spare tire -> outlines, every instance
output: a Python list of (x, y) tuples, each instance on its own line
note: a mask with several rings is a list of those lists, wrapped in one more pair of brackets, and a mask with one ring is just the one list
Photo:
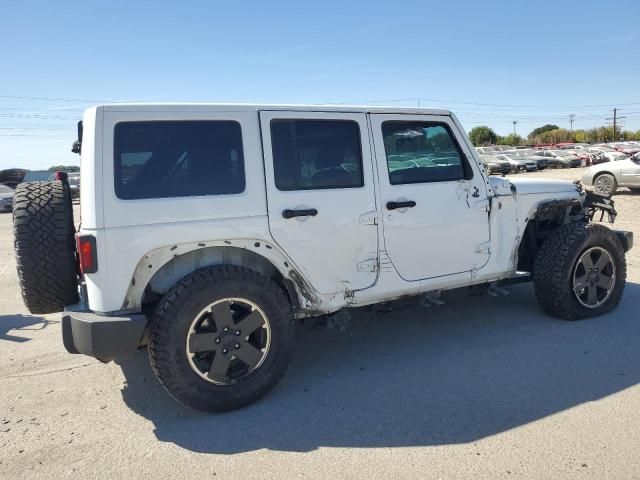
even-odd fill
[(68, 185), (61, 181), (52, 182), (33, 182), (21, 183), (16, 188), (13, 205), (14, 242), (18, 275), (23, 299), (29, 311), (34, 314), (44, 314), (62, 311), (64, 307), (78, 302), (78, 270), (77, 266), (71, 193)]

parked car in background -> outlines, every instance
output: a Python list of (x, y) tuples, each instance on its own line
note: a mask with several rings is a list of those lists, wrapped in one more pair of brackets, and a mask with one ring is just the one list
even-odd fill
[(580, 148), (572, 148), (570, 149), (562, 149), (562, 150), (572, 154), (581, 159), (582, 165), (586, 166), (590, 166), (592, 163), (592, 158), (593, 154), (586, 149)]
[(22, 182), (43, 181), (49, 181), (53, 174), (53, 172), (46, 170), (31, 170), (27, 171), (22, 180)]
[(521, 157), (513, 153), (503, 153), (495, 157), (501, 160), (505, 160), (509, 162), (516, 167), (517, 171), (527, 171), (529, 172), (537, 170), (537, 165), (536, 161), (531, 160), (525, 157)]
[(580, 167), (582, 163), (581, 159), (574, 154), (564, 150), (556, 149), (548, 149), (546, 150), (540, 150), (536, 152), (537, 155), (541, 155), (548, 159), (549, 167), (560, 168), (571, 168)]
[(590, 147), (591, 145), (587, 143), (560, 143), (562, 144), (557, 144), (556, 147), (558, 149), (576, 150), (577, 149), (586, 149)]
[(588, 150), (589, 155), (591, 160), (590, 164), (593, 165), (597, 165), (603, 163), (605, 163), (611, 161), (603, 152)]
[(494, 146), (485, 146), (483, 147), (476, 147), (476, 149), (477, 153), (482, 155), (484, 154), (489, 155), (494, 153), (498, 151), (498, 149)]
[(546, 157), (538, 155), (531, 149), (519, 149), (505, 152), (528, 160), (536, 162), (538, 170), (544, 170), (548, 165), (548, 160)]
[(22, 182), (23, 178), (28, 171), (24, 169), (13, 168), (9, 169), (0, 170), (0, 183), (9, 187), (15, 189), (18, 184)]
[(581, 182), (585, 185), (593, 185), (595, 192), (605, 195), (611, 195), (616, 192), (618, 187), (627, 187), (636, 192), (640, 192), (640, 153), (624, 160), (613, 162), (609, 162), (591, 167), (584, 172)]
[(619, 152), (629, 155), (633, 155), (640, 152), (640, 145), (638, 145), (634, 142), (621, 142), (609, 144), (612, 148)]
[(0, 212), (12, 212), (12, 207), (14, 194), (14, 190), (10, 187), (4, 184), (0, 184)]
[(589, 151), (592, 152), (597, 152), (601, 153), (610, 161), (616, 161), (623, 160), (629, 157), (629, 155), (622, 152), (616, 150), (608, 146), (604, 145), (598, 145), (590, 148)]
[(494, 155), (486, 155), (482, 154), (478, 156), (482, 162), (485, 166), (487, 170), (490, 175), (497, 174), (507, 174), (511, 173), (516, 170), (508, 161), (499, 159)]

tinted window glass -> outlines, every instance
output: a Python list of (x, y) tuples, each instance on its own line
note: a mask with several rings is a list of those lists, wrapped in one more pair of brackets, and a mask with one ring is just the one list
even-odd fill
[(382, 127), (390, 184), (398, 184), (432, 182), (456, 180), (465, 178), (465, 168), (462, 154), (449, 129), (446, 125), (432, 122), (421, 122), (390, 121), (382, 123)]
[(51, 171), (28, 171), (23, 178), (22, 182), (41, 181), (48, 181), (55, 173)]
[(245, 187), (244, 162), (240, 124), (232, 121), (162, 121), (158, 122), (128, 122), (118, 123), (115, 128), (115, 194), (122, 199), (136, 199), (243, 193)]
[(362, 160), (359, 125), (355, 122), (340, 120), (271, 120), (271, 135), (276, 188), (280, 190), (296, 190), (363, 187)]

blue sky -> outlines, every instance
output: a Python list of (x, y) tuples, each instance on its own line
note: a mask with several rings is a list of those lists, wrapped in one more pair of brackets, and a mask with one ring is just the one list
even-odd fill
[(576, 114), (575, 128), (602, 125), (612, 106), (619, 106), (627, 129), (640, 130), (640, 4), (639, 0), (601, 2), (589, 1), (384, 1), (285, 1), (253, 2), (183, 1), (53, 1), (3, 0), (0, 4), (0, 167), (40, 168), (62, 163), (78, 163), (78, 158), (68, 151), (83, 109), (104, 100), (139, 101), (326, 103), (364, 103), (433, 106), (454, 109), (467, 129), (486, 123), (502, 135), (513, 131), (512, 120), (518, 120), (517, 132), (525, 135), (536, 126), (551, 122), (567, 128), (569, 114)]

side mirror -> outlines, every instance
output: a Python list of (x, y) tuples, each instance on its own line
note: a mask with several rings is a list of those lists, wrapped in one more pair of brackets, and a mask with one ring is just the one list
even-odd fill
[(77, 125), (77, 132), (78, 134), (77, 139), (72, 145), (71, 151), (74, 153), (80, 154), (81, 152), (81, 148), (83, 133), (83, 122), (79, 121)]

